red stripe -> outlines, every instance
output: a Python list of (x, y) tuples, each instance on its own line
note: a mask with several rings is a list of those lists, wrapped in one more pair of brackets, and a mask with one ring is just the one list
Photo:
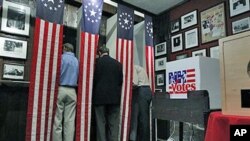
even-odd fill
[(36, 134), (37, 132), (36, 140), (39, 141), (40, 139), (40, 134), (41, 124), (41, 120), (42, 104), (43, 94), (44, 84), (43, 86), (44, 80), (44, 76), (45, 64), (46, 52), (48, 33), (48, 22), (45, 22), (44, 37), (45, 42), (43, 42), (42, 56), (40, 73), (40, 83), (39, 81), (40, 85), (39, 89), (38, 104), (38, 112), (37, 121)]
[(195, 77), (195, 74), (187, 74), (187, 77)]
[(152, 91), (154, 95), (155, 87), (155, 79), (154, 66), (154, 48), (153, 47), (149, 47), (151, 48), (151, 59), (152, 57), (151, 62), (151, 76), (152, 74), (151, 78), (152, 80), (151, 79), (152, 85)]
[[(53, 61), (54, 53), (55, 43), (54, 45), (55, 41), (55, 35), (53, 35), (51, 41), (52, 41), (51, 46), (50, 53), (51, 51), (50, 60), (49, 58), (50, 62), (48, 67), (49, 67), (48, 85), (47, 94), (46, 105), (46, 109), (45, 124), (45, 128), (44, 137), (45, 141), (47, 141), (47, 136), (48, 122), (49, 110), (50, 102), (50, 98), (52, 86), (51, 84), (53, 67)], [(53, 24), (52, 34), (55, 34), (56, 32), (56, 24)]]
[(187, 83), (190, 83), (195, 82), (195, 79), (194, 79), (187, 80)]
[[(29, 88), (29, 94), (28, 105), (27, 118), (26, 135), (26, 141), (30, 141), (31, 139), (31, 133), (33, 113), (34, 95), (34, 91), (35, 83), (30, 83)], [(38, 50), (39, 34), (35, 34), (34, 37), (34, 43), (33, 52), (31, 68), (30, 77), (30, 82), (35, 82), (35, 75), (37, 62)], [(35, 29), (34, 33), (40, 33), (40, 19), (38, 18), (36, 18)]]
[(187, 72), (195, 72), (195, 69), (187, 69)]

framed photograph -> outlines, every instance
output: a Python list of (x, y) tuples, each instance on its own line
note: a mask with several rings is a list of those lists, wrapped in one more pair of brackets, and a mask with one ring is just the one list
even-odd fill
[(65, 4), (64, 11), (64, 17), (63, 19), (64, 25), (69, 26), (67, 27), (77, 28), (77, 15), (78, 7), (73, 6), (68, 4)]
[(3, 64), (3, 78), (6, 79), (22, 80), (24, 79), (24, 64), (9, 64), (5, 63), (7, 64)]
[(181, 28), (183, 29), (189, 27), (193, 25), (196, 25), (197, 23), (197, 10), (193, 11), (189, 13), (182, 16), (181, 17)]
[(20, 40), (8, 38), (2, 37), (0, 37), (0, 56), (14, 58), (26, 59), (27, 53), (27, 41)]
[(248, 18), (245, 18), (232, 22), (232, 28), (233, 34), (239, 33), (245, 31), (246, 31), (250, 29), (250, 17), (246, 17)]
[(160, 43), (156, 45), (155, 46), (155, 56), (165, 55), (167, 53), (166, 42), (162, 42), (164, 43)]
[(202, 49), (202, 50), (193, 51), (192, 53), (192, 57), (199, 56), (206, 56), (206, 49)]
[(239, 14), (243, 13), (250, 10), (249, 0), (229, 0), (230, 10), (230, 17), (235, 16)]
[(155, 71), (165, 70), (166, 68), (166, 60), (167, 62), (166, 57), (162, 58), (160, 58), (155, 60)]
[(171, 33), (172, 33), (176, 32), (180, 30), (180, 21), (181, 20), (177, 19), (171, 22)]
[(177, 60), (188, 58), (188, 54), (180, 54), (182, 55), (177, 55), (176, 57), (176, 61)]
[(215, 58), (219, 59), (219, 46), (214, 46), (216, 47), (211, 47), (210, 50), (210, 56), (211, 58)]
[(157, 86), (163, 86), (165, 83), (164, 79), (165, 77), (164, 73), (160, 74), (157, 74), (156, 76), (156, 80), (157, 84), (156, 82)]
[(185, 33), (185, 47), (186, 49), (191, 48), (198, 46), (198, 29), (196, 28), (191, 30), (190, 30), (186, 32)]
[(225, 16), (224, 3), (222, 3), (218, 5), (206, 10), (201, 12), (200, 14), (201, 20), (201, 29), (202, 43), (204, 43), (208, 42), (222, 38), (226, 36), (226, 29)]
[(11, 2), (5, 1), (3, 1), (3, 7), (1, 23), (1, 31), (2, 31), (15, 34), (24, 35), (28, 36), (29, 35), (30, 21), (30, 7), (29, 7)]
[(182, 34), (178, 34), (176, 35), (171, 37), (171, 44), (172, 52), (176, 52), (182, 50), (183, 49), (182, 40)]

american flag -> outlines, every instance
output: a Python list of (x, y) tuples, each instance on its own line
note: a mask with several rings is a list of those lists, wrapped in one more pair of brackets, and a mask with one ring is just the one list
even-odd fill
[(154, 56), (153, 39), (153, 28), (152, 17), (151, 17), (147, 15), (145, 15), (145, 38), (146, 46), (145, 44), (146, 50), (145, 49), (146, 66), (146, 70), (149, 77), (150, 85), (153, 92), (154, 92), (155, 88), (155, 80), (154, 69), (155, 71), (154, 66)]
[(63, 22), (64, 0), (37, 0), (36, 2), (37, 6), (36, 21), (35, 25), (32, 63), (31, 70), (29, 91), (28, 106), (27, 118), (26, 133), (26, 141), (51, 141), (51, 136), (54, 113), (56, 107), (56, 103), (58, 91), (58, 86), (60, 73), (61, 57), (62, 50), (63, 30)]
[(102, 14), (103, 0), (82, 0), (83, 9), (82, 7), (83, 16), (81, 24), (81, 36), (80, 57), (79, 74), (78, 87), (77, 104), (76, 127), (76, 141), (90, 141), (90, 132), (91, 116), (92, 94), (93, 78), (94, 66), (96, 55), (96, 51), (98, 44), (99, 34), (98, 36), (101, 18)]
[(130, 124), (131, 105), (132, 91), (133, 70), (133, 39), (134, 19), (134, 11), (131, 9), (120, 4), (118, 4), (117, 28), (117, 32), (116, 53), (116, 59), (123, 64), (123, 76), (124, 74), (123, 81), (122, 91), (121, 104), (121, 116), (120, 120), (121, 125), (120, 136), (121, 140), (126, 141), (128, 140)]
[[(168, 83), (169, 81), (168, 87), (170, 95), (171, 94), (187, 94), (188, 89), (189, 90), (185, 85), (191, 84), (196, 82), (195, 79), (195, 69), (188, 69), (184, 70), (172, 72), (169, 72), (169, 79)], [(177, 86), (178, 85), (180, 86)]]

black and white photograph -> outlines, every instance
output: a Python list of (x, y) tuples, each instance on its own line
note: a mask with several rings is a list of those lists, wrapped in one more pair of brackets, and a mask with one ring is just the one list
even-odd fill
[(0, 56), (12, 58), (15, 58), (26, 59), (27, 53), (27, 41), (18, 40), (9, 38), (1, 37), (0, 38)]
[(177, 19), (171, 22), (171, 33), (172, 33), (176, 32), (180, 30), (180, 23), (179, 19)]
[(211, 47), (210, 50), (210, 57), (213, 58), (219, 59), (219, 46), (214, 46), (216, 47)]
[(250, 29), (250, 17), (246, 17), (248, 18), (245, 18), (232, 22), (232, 28), (233, 34), (239, 33), (245, 31), (246, 31)]
[(3, 64), (3, 78), (6, 79), (22, 80), (24, 79), (24, 64)]
[(192, 53), (192, 57), (199, 56), (204, 56), (205, 58), (206, 54), (206, 49), (200, 49), (202, 50), (193, 51)]
[(157, 84), (157, 86), (163, 86), (164, 84), (164, 76), (165, 78), (164, 73), (161, 74), (157, 74), (156, 78)]
[(162, 58), (160, 58), (155, 60), (155, 71), (164, 70), (166, 69), (166, 60), (167, 62), (166, 57)]
[(156, 45), (155, 46), (155, 56), (165, 55), (167, 53), (166, 42), (161, 42), (163, 43), (160, 43)]
[(196, 25), (197, 23), (197, 10), (193, 11), (189, 13), (182, 16), (181, 17), (181, 28), (183, 29), (189, 27), (193, 25)]
[(179, 51), (183, 49), (182, 40), (182, 34), (178, 34), (176, 35), (171, 37), (171, 44), (172, 52), (174, 52)]
[(229, 0), (230, 8), (230, 16), (232, 17), (250, 10), (249, 0)]
[(67, 27), (77, 28), (77, 21), (78, 7), (73, 6), (68, 4), (65, 4), (64, 11), (64, 19), (63, 17), (64, 21), (64, 25), (69, 26)]
[(5, 32), (22, 35), (29, 35), (29, 31), (30, 23), (29, 25), (30, 19), (30, 7), (29, 7), (6, 1), (3, 1), (3, 9), (1, 22), (2, 22), (1, 26), (1, 30)]
[(198, 29), (196, 28), (191, 30), (190, 30), (186, 32), (185, 33), (185, 47), (186, 49), (191, 48), (198, 46)]
[(176, 60), (180, 60), (183, 59), (188, 58), (188, 54), (179, 54), (181, 55), (176, 55)]

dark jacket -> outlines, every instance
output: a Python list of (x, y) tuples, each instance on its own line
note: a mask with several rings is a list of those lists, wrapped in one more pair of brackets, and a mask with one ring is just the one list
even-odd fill
[(119, 62), (107, 55), (104, 55), (104, 56), (100, 58), (97, 60), (94, 75), (93, 95), (93, 104), (97, 105), (110, 104), (120, 104), (121, 94), (121, 90), (123, 81), (122, 66)]

